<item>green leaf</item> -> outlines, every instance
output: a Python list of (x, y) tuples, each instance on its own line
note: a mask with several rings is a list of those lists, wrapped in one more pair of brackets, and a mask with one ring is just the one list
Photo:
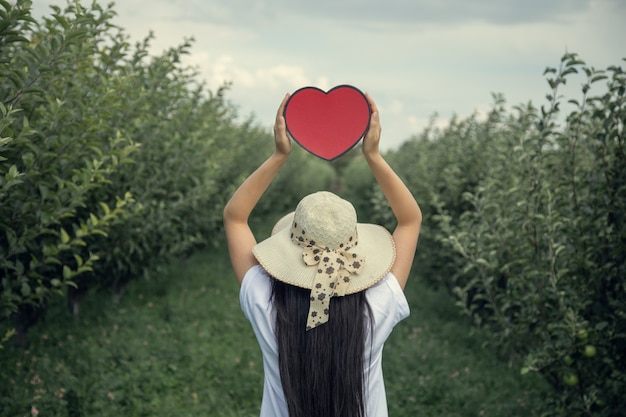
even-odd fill
[(82, 239), (74, 239), (71, 244), (75, 246), (83, 246), (83, 247), (87, 246), (87, 243)]
[(6, 0), (0, 0), (0, 6), (1, 4), (3, 8), (8, 11), (9, 10), (13, 9), (12, 8), (11, 4)]
[(598, 331), (603, 331), (604, 329), (608, 327), (608, 323), (604, 321), (599, 323), (595, 326), (595, 329)]
[(564, 72), (560, 75), (563, 77), (570, 74), (574, 73), (578, 73), (577, 69), (574, 67), (570, 67), (563, 71)]
[(78, 285), (73, 281), (69, 280), (70, 281), (65, 281), (65, 285), (70, 286), (76, 289), (78, 289)]
[(18, 277), (23, 275), (24, 273), (24, 266), (22, 262), (18, 260), (15, 263), (15, 270), (16, 274)]
[(70, 268), (66, 265), (64, 265), (63, 268), (63, 278), (66, 280), (70, 279), (72, 275), (72, 272)]
[(5, 177), (7, 180), (11, 180), (23, 175), (23, 173), (20, 173), (16, 165), (12, 165), (9, 169), (7, 173), (6, 172)]
[(53, 16), (65, 30), (68, 30), (70, 27), (70, 25), (65, 17), (57, 14), (54, 14)]
[(108, 216), (110, 214), (110, 210), (109, 206), (105, 203), (104, 202), (100, 202), (99, 204), (104, 211), (106, 216)]
[(62, 263), (57, 257), (51, 256), (46, 256), (44, 259), (44, 263), (48, 264), (52, 264), (61, 265)]
[(603, 80), (609, 78), (605, 75), (601, 74), (602, 75), (597, 75), (592, 78), (590, 82), (593, 83), (597, 82), (598, 81)]
[(28, 283), (27, 282), (23, 282), (21, 288), (21, 292), (22, 296), (27, 297), (31, 294), (31, 289)]
[(66, 244), (70, 241), (70, 237), (68, 233), (64, 230), (66, 229), (61, 228), (60, 233), (60, 235), (62, 243)]

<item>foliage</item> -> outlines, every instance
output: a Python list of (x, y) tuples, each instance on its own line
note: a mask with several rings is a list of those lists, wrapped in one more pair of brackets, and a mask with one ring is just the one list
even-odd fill
[(107, 91), (95, 64), (97, 47), (106, 24), (107, 12), (77, 14), (75, 21), (69, 21), (59, 13), (46, 22), (47, 32), (30, 29), (38, 26), (29, 15), (29, 2), (22, 1), (13, 6), (2, 2), (3, 25), (0, 34), (0, 136), (0, 229), (0, 269), (2, 273), (1, 320), (5, 320), (20, 309), (41, 305), (51, 294), (61, 293), (66, 286), (76, 287), (77, 276), (91, 271), (99, 257), (87, 243), (106, 235), (107, 229), (127, 215), (129, 206), (135, 203), (130, 193), (123, 193), (111, 199), (93, 199), (97, 190), (106, 186), (112, 173), (127, 161), (137, 146), (114, 126), (103, 123), (109, 102), (117, 100), (116, 91)]
[(20, 0), (13, 5), (0, 1), (0, 229), (0, 328), (9, 336), (14, 325), (21, 335), (38, 317), (52, 295), (66, 295), (75, 312), (88, 287), (114, 288), (119, 292), (130, 278), (143, 275), (171, 256), (185, 256), (198, 247), (216, 242), (221, 234), (221, 208), (232, 186), (233, 172), (244, 172), (257, 162), (249, 157), (259, 143), (272, 141), (270, 136), (250, 122), (236, 123), (236, 109), (225, 100), (225, 88), (209, 93), (197, 80), (196, 72), (179, 64), (182, 55), (189, 52), (190, 40), (155, 57), (147, 56), (151, 35), (131, 48), (123, 31), (111, 22), (115, 12), (94, 2), (88, 9), (73, 1), (63, 10), (53, 5), (51, 15), (37, 22), (30, 15), (30, 1)]
[[(488, 329), (501, 353), (515, 364), (523, 360), (522, 374), (539, 372), (554, 389), (554, 395), (544, 403), (543, 415), (617, 416), (626, 406), (623, 393), (626, 388), (626, 271), (624, 255), (626, 251), (626, 226), (624, 219), (626, 204), (626, 155), (624, 151), (624, 122), (626, 118), (626, 73), (616, 65), (601, 71), (588, 66), (574, 54), (565, 54), (559, 67), (545, 69), (550, 88), (547, 104), (538, 109), (531, 104), (517, 106), (508, 114), (499, 98), (485, 121), (479, 121), (474, 117), (458, 122), (430, 137), (417, 138), (407, 143), (394, 158), (417, 196), (425, 201), (425, 241), (436, 250), (424, 267), (426, 276), (438, 277), (437, 271), (447, 271), (442, 282), (459, 298), (459, 304), (478, 326)], [(582, 96), (569, 99), (563, 96), (566, 80), (582, 80)], [(607, 87), (595, 95), (590, 94), (603, 82)], [(560, 110), (566, 106), (570, 109), (566, 114)]]
[(312, 157), (308, 152), (294, 143), (293, 148), (288, 160), (266, 192), (255, 211), (256, 215), (269, 215), (274, 214), (283, 215), (294, 210), (298, 202), (305, 196), (316, 191), (332, 189), (337, 179), (337, 174), (331, 166), (321, 159)]
[[(443, 286), (450, 289), (454, 286), (453, 277), (462, 262), (461, 257), (451, 251), (441, 242), (442, 230), (433, 219), (443, 208), (455, 219), (470, 206), (459, 197), (464, 193), (472, 191), (486, 174), (487, 166), (484, 162), (485, 155), (489, 155), (494, 144), (502, 139), (489, 131), (503, 110), (503, 98), (495, 95), (495, 104), (487, 122), (479, 122), (477, 114), (465, 119), (453, 118), (445, 129), (441, 130), (434, 127), (435, 116), (431, 120), (430, 126), (420, 134), (406, 141), (396, 150), (388, 151), (384, 157), (408, 186), (420, 204), (424, 219), (420, 236), (419, 247), (416, 253), (415, 266), (421, 278), (434, 287)], [(369, 221), (385, 225), (391, 231), (395, 226), (395, 220), (364, 160), (355, 159), (346, 170), (345, 182), (348, 190), (353, 190), (351, 197)]]
[(377, 188), (375, 179), (365, 159), (362, 155), (354, 156), (346, 165), (341, 176), (343, 185), (342, 196), (353, 204), (357, 212), (360, 222), (372, 222), (372, 217), (376, 211), (372, 209), (371, 200), (373, 194)]

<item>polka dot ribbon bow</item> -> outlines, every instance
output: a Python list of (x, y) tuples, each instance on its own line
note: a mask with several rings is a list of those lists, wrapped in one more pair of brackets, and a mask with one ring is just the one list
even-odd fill
[(310, 304), (306, 327), (307, 331), (327, 322), (329, 318), (330, 301), (333, 296), (344, 296), (351, 280), (351, 275), (359, 274), (363, 270), (364, 258), (354, 253), (348, 252), (358, 244), (356, 230), (350, 238), (337, 249), (333, 249), (317, 245), (315, 241), (308, 239), (305, 231), (294, 224), (292, 228), (292, 240), (303, 249), (303, 261), (310, 266), (317, 266), (317, 271), (311, 291)]

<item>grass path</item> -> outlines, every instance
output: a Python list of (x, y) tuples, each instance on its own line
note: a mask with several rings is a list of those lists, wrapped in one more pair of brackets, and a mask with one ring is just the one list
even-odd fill
[[(237, 286), (231, 273), (225, 249), (221, 247), (196, 255), (183, 264), (175, 263), (151, 277), (133, 281), (120, 301), (112, 297), (91, 295), (83, 303), (80, 319), (70, 318), (61, 303), (50, 308), (46, 318), (31, 331), (29, 349), (19, 350), (9, 347), (0, 353), (0, 416), (32, 416), (37, 410), (40, 416), (257, 416), (262, 392), (262, 366), (260, 352), (250, 327), (239, 307)], [(521, 377), (517, 368), (510, 368), (496, 360), (491, 349), (483, 347), (483, 339), (479, 333), (471, 332), (446, 295), (425, 288), (414, 278), (405, 290), (412, 309), (412, 315), (397, 327), (386, 345), (384, 361), (390, 416), (447, 416), (531, 416), (532, 399), (540, 395), (539, 381), (531, 376)]]

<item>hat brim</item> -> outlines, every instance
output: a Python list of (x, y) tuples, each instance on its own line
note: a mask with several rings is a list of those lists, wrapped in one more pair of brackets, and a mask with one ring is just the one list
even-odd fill
[[(307, 266), (302, 258), (303, 249), (294, 243), (291, 239), (291, 226), (294, 214), (290, 213), (279, 220), (274, 227), (271, 236), (256, 245), (253, 249), (253, 254), (262, 267), (273, 277), (283, 282), (296, 286), (308, 289), (312, 288), (317, 269), (317, 266)], [(357, 253), (365, 259), (362, 272), (353, 276), (345, 294), (357, 293), (370, 287), (379, 281), (391, 270), (396, 256), (394, 241), (390, 233), (382, 226), (364, 223), (357, 223), (358, 243), (353, 252)]]

